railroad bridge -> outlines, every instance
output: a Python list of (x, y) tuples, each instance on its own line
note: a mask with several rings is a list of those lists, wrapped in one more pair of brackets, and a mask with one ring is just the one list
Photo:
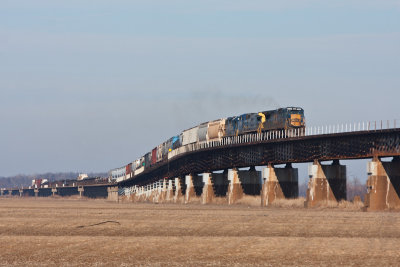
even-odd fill
[[(141, 173), (132, 177), (127, 177), (118, 183), (105, 184), (57, 186), (50, 188), (25, 188), (1, 189), (1, 195), (20, 196), (49, 196), (57, 194), (61, 196), (77, 195), (95, 198), (106, 197), (110, 200), (117, 200), (121, 197), (136, 201), (166, 201), (188, 203), (193, 197), (199, 197), (204, 204), (211, 203), (214, 198), (222, 198), (231, 205), (247, 195), (261, 195), (261, 205), (266, 206), (279, 199), (298, 198), (298, 169), (292, 167), (292, 163), (309, 163), (309, 179), (305, 206), (312, 207), (346, 199), (346, 166), (340, 164), (340, 160), (359, 159), (371, 159), (367, 167), (367, 193), (364, 199), (365, 210), (400, 209), (400, 128), (396, 128), (396, 121), (391, 123), (387, 121), (386, 127), (381, 124), (364, 123), (319, 127), (309, 127), (301, 131), (290, 130), (248, 134), (234, 137), (224, 137), (218, 141), (189, 144), (169, 153), (168, 158), (146, 169)], [(262, 171), (257, 171), (256, 166), (263, 166)], [(391, 158), (390, 162), (383, 158)], [(279, 167), (282, 163), (285, 167)]]
[(47, 197), (54, 196), (67, 197), (76, 195), (80, 197), (97, 198), (107, 198), (108, 196), (109, 187), (114, 184), (84, 184), (86, 185), (79, 184), (63, 185), (59, 186), (56, 182), (54, 186), (48, 187), (33, 187), (35, 186), (16, 188), (4, 188), (0, 189), (0, 196), (8, 196), (31, 197)]
[[(292, 167), (292, 163), (313, 163), (309, 167), (309, 179), (305, 205), (311, 207), (333, 201), (337, 202), (346, 198), (346, 166), (340, 164), (340, 160), (372, 158), (368, 165), (367, 195), (365, 197), (365, 208), (369, 210), (400, 209), (400, 129), (395, 127), (396, 122), (389, 128), (389, 121), (384, 129), (382, 122), (379, 130), (376, 124), (366, 123), (352, 125), (308, 128), (303, 131), (280, 131), (250, 134), (234, 137), (226, 137), (216, 142), (188, 145), (185, 150), (147, 169), (142, 173), (121, 182), (109, 192), (115, 196), (123, 195), (132, 199), (164, 199), (187, 202), (194, 196), (202, 197), (202, 203), (208, 203), (215, 197), (226, 197), (229, 204), (233, 203), (245, 195), (261, 195), (261, 205), (268, 205), (277, 199), (298, 197), (298, 169)], [(393, 157), (391, 162), (381, 161), (385, 157)], [(255, 166), (265, 166), (261, 172), (256, 170)], [(247, 172), (238, 169), (248, 167)], [(283, 168), (274, 165), (286, 164)], [(328, 165), (323, 161), (333, 161)]]

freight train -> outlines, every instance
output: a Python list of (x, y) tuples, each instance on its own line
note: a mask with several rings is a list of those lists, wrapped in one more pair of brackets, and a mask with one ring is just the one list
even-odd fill
[(172, 137), (163, 143), (159, 145), (143, 156), (136, 160), (120, 168), (113, 169), (109, 173), (109, 180), (119, 182), (133, 177), (141, 173), (146, 169), (151, 167), (161, 162), (172, 158), (177, 155), (179, 151), (192, 144), (207, 142), (218, 141), (225, 137), (239, 136), (244, 134), (265, 132), (278, 130), (299, 129), (305, 128), (305, 124), (304, 109), (297, 107), (286, 107), (273, 110), (255, 113), (250, 113), (237, 116), (206, 122), (184, 131), (178, 135)]

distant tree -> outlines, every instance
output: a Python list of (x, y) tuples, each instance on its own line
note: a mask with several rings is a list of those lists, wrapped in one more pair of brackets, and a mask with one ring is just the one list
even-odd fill
[(365, 184), (361, 183), (360, 179), (358, 177), (352, 176), (350, 180), (349, 178), (347, 181), (347, 200), (351, 201), (355, 198), (353, 197), (357, 196), (357, 195), (361, 197), (362, 201), (364, 200), (364, 196), (367, 192), (367, 188)]
[[(367, 189), (365, 184), (361, 182), (359, 178), (354, 176), (350, 177), (352, 178), (347, 179), (347, 200), (352, 201), (356, 195), (361, 197), (362, 201), (364, 200), (364, 196), (367, 192)], [(301, 182), (299, 182), (299, 197), (306, 197), (306, 194), (308, 186), (308, 179)]]
[(299, 197), (306, 197), (306, 194), (308, 186), (308, 180), (308, 179), (301, 182), (299, 182)]

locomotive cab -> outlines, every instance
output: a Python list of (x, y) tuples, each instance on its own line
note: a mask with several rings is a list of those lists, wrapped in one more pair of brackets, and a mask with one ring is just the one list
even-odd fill
[(303, 127), (305, 126), (304, 111), (302, 108), (294, 107), (289, 107), (287, 108), (288, 114), (288, 121), (289, 127), (300, 128), (298, 127)]

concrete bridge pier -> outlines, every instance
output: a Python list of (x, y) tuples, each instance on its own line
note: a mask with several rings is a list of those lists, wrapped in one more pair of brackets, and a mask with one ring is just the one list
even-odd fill
[(137, 198), (138, 191), (138, 187), (136, 186), (135, 186), (133, 191), (130, 192), (130, 194), (129, 201), (134, 202), (136, 202)]
[(110, 201), (113, 201), (118, 202), (118, 186), (111, 186), (113, 187), (108, 187), (107, 189), (108, 195), (107, 199)]
[(367, 166), (368, 175), (369, 175), (367, 182), (367, 193), (365, 197), (365, 210), (370, 211), (389, 210), (400, 209), (400, 158), (395, 156), (391, 162), (383, 162), (378, 158), (374, 158)]
[(185, 192), (185, 203), (189, 203), (191, 199), (192, 199), (197, 196), (200, 196), (202, 192), (203, 187), (202, 178), (198, 175), (194, 175), (190, 174), (185, 176), (186, 191)]
[(38, 197), (39, 193), (39, 189), (37, 187), (36, 189), (35, 187), (34, 192), (35, 197)]
[(3, 196), (4, 194), (4, 190), (2, 188), (0, 191), (0, 196)]
[(142, 193), (140, 199), (141, 202), (145, 202), (147, 198), (148, 185), (144, 185), (146, 186), (142, 186)]
[(136, 193), (134, 197), (134, 202), (138, 202), (142, 201), (144, 192), (143, 193), (143, 189), (144, 191), (143, 186), (140, 186), (136, 188)]
[(319, 205), (326, 205), (330, 202), (338, 202), (341, 200), (346, 200), (346, 166), (340, 164), (338, 160), (334, 160), (332, 165), (323, 165), (318, 161), (314, 161), (313, 165), (309, 165), (309, 180), (305, 204), (306, 207), (311, 207)]
[(215, 197), (212, 180), (212, 174), (210, 173), (203, 173), (203, 184), (204, 184), (202, 192), (202, 197), (201, 195), (202, 200), (202, 204), (207, 204), (212, 203), (213, 198)]
[(146, 202), (150, 199), (152, 192), (152, 185), (148, 185), (150, 184), (144, 186), (144, 192), (143, 201)]
[(57, 192), (57, 189), (56, 188), (52, 188), (51, 191), (53, 198)]
[(262, 175), (264, 183), (263, 183), (261, 195), (261, 206), (266, 206), (278, 199), (297, 198), (299, 193), (298, 182), (298, 168), (292, 168), (292, 164), (286, 164), (285, 168), (275, 168), (274, 166), (270, 165), (263, 169)]
[(155, 203), (161, 202), (161, 203), (165, 201), (167, 196), (167, 184), (168, 180), (167, 179), (163, 179), (163, 180), (158, 182), (156, 188), (153, 190), (155, 194), (153, 200), (153, 202), (157, 202)]
[(169, 202), (173, 201), (174, 197), (173, 186), (173, 180), (168, 180), (168, 183), (166, 195), (166, 201)]
[(163, 179), (160, 185), (161, 187), (162, 188), (158, 188), (159, 195), (158, 200), (160, 202), (165, 202), (167, 194), (168, 186), (168, 181), (167, 179)]
[(81, 198), (84, 193), (84, 187), (82, 186), (78, 186), (79, 197)]
[(174, 179), (175, 188), (174, 197), (174, 203), (177, 203), (181, 201), (183, 197), (182, 189), (181, 184), (181, 180), (179, 177)]
[(228, 177), (229, 183), (227, 195), (228, 199), (228, 204), (230, 205), (236, 203), (236, 201), (242, 198), (244, 193), (243, 194), (243, 189), (239, 177), (237, 169), (230, 169), (232, 170), (228, 170)]
[(22, 197), (24, 192), (24, 190), (23, 189), (19, 189), (19, 193), (20, 197)]
[(195, 192), (194, 188), (193, 177), (192, 175), (186, 175), (185, 178), (186, 189), (185, 196), (185, 204), (189, 202), (191, 198), (195, 196)]
[[(149, 202), (158, 203), (158, 197), (159, 193), (158, 182), (157, 182), (149, 185), (149, 190), (146, 201)], [(162, 190), (162, 187), (161, 188)]]
[(140, 186), (138, 190), (139, 193), (136, 195), (136, 201), (140, 202), (144, 201), (144, 194), (145, 194), (144, 190), (144, 186)]

